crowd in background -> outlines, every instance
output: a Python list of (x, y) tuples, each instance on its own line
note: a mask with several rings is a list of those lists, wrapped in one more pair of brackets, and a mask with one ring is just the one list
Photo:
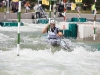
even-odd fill
[[(22, 8), (24, 8), (25, 11), (23, 12), (27, 13), (30, 12), (30, 10), (35, 10), (36, 13), (36, 15), (38, 14), (38, 16), (39, 18), (44, 16), (41, 15), (45, 14), (43, 10), (47, 9), (45, 7), (43, 7), (43, 5), (39, 6), (40, 4), (37, 3), (34, 3), (34, 2), (30, 2), (26, 0), (22, 0)], [(64, 3), (63, 2), (57, 3), (56, 4), (55, 3), (52, 5), (52, 8), (54, 10), (54, 12), (58, 12), (59, 14), (58, 14), (58, 17), (64, 16), (62, 14), (64, 10)], [(10, 6), (10, 10), (12, 13), (17, 13), (18, 12), (18, 2), (14, 2), (12, 0), (9, 0), (9, 6)], [(71, 10), (72, 9), (72, 4), (73, 4), (73, 2), (70, 2), (70, 0), (67, 1), (66, 3), (66, 8), (67, 10)], [(7, 2), (8, 0), (0, 0), (0, 8), (2, 8), (6, 6), (7, 7)], [(86, 11), (88, 6), (86, 3), (83, 4), (83, 10)], [(91, 5), (91, 10), (92, 10), (92, 12), (94, 11), (95, 8), (94, 8), (94, 5), (93, 4)], [(75, 7), (75, 10), (77, 10), (78, 6)], [(43, 13), (41, 13), (41, 10)], [(42, 10), (42, 9), (44, 9)]]
[(0, 3), (0, 8), (2, 8), (6, 6), (6, 1), (5, 0), (1, 0)]

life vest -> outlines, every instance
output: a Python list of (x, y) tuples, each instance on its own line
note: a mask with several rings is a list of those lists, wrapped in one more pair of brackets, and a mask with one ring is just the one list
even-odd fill
[(54, 29), (49, 28), (51, 29), (48, 31), (48, 39), (56, 39), (60, 38), (55, 35), (59, 32), (59, 29), (55, 27)]

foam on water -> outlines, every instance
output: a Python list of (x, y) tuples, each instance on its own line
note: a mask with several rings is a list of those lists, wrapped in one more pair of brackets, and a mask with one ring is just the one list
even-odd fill
[(54, 53), (51, 52), (51, 49), (40, 50), (36, 51), (31, 49), (24, 49), (20, 51), (20, 56), (17, 56), (16, 53), (16, 49), (14, 49), (10, 51), (0, 51), (0, 75), (30, 75), (47, 75), (45, 74), (50, 75), (74, 75), (72, 74), (76, 75), (80, 74), (82, 75), (86, 74), (84, 75), (99, 75), (100, 73), (100, 62), (99, 58), (100, 56), (100, 52), (97, 51), (93, 52), (89, 52), (84, 49), (86, 48), (81, 47), (77, 47), (73, 49), (75, 50), (71, 52), (67, 52), (63, 50), (57, 51)]
[[(5, 43), (1, 43), (0, 41), (0, 44), (4, 44), (5, 46), (3, 47), (7, 46), (7, 50), (0, 49), (0, 75), (99, 75), (100, 73), (100, 52), (96, 50), (94, 51), (95, 48), (91, 47), (91, 46), (84, 43), (76, 42), (70, 42), (69, 40), (71, 47), (71, 51), (67, 51), (60, 48), (59, 47), (55, 48), (52, 47), (48, 45), (41, 41), (41, 38), (37, 39), (38, 34), (45, 25), (38, 25), (28, 24), (30, 25), (23, 26), (20, 28), (21, 32), (21, 48), (19, 54), (21, 55), (17, 56), (17, 43), (15, 42), (17, 38), (15, 38), (17, 35), (17, 27), (0, 27), (0, 32), (1, 30), (0, 36), (1, 34), (0, 39)], [(13, 48), (12, 46), (11, 49), (8, 50), (8, 44), (12, 44)], [(23, 42), (23, 40), (28, 42)], [(33, 43), (32, 44), (28, 43), (29, 42)], [(51, 51), (54, 49), (54, 52)], [(45, 37), (44, 35), (43, 39)], [(12, 33), (10, 32), (13, 31)], [(58, 50), (59, 49), (61, 50)]]

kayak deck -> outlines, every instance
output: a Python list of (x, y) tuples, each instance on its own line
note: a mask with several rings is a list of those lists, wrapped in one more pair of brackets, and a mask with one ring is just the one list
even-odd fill
[(61, 40), (59, 39), (47, 39), (47, 43), (48, 43), (53, 46), (59, 46), (61, 42)]
[(65, 41), (61, 39), (47, 39), (46, 42), (51, 45), (54, 46), (60, 46), (64, 49), (66, 49), (66, 50), (70, 48), (68, 43)]

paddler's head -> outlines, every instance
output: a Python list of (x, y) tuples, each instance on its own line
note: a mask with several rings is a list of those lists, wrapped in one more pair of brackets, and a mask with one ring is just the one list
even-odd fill
[(51, 28), (55, 28), (55, 21), (53, 20), (50, 21), (50, 26)]

